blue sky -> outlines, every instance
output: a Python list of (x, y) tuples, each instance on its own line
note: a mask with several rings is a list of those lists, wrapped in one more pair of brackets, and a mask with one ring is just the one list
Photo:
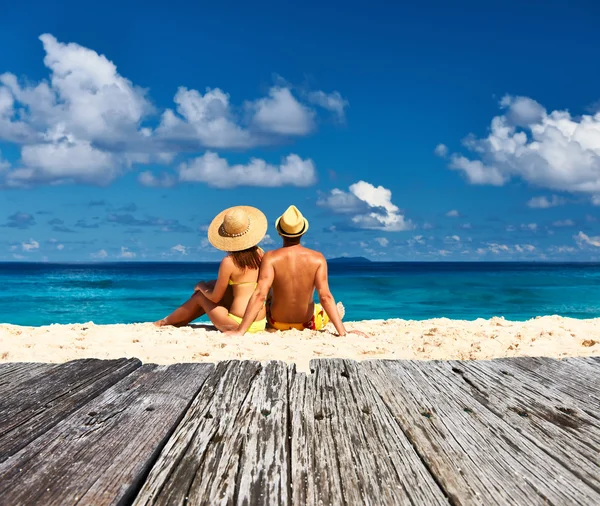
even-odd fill
[(175, 1), (167, 2), (61, 2), (60, 8), (43, 2), (24, 1), (3, 7), (0, 29), (0, 157), (0, 261), (218, 260), (221, 254), (207, 245), (205, 227), (220, 209), (239, 204), (259, 206), (272, 223), (264, 246), (271, 249), (279, 242), (272, 224), (290, 203), (297, 205), (312, 223), (306, 242), (329, 256), (359, 255), (378, 260), (599, 260), (600, 254), (600, 115), (598, 7), (594, 2), (452, 2), (427, 2), (403, 6), (380, 2), (320, 2), (292, 6), (279, 2), (222, 2), (218, 5)]

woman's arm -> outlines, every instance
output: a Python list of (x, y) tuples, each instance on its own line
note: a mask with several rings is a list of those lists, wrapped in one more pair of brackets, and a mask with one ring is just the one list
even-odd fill
[(218, 303), (224, 296), (227, 289), (230, 278), (234, 268), (232, 260), (227, 256), (222, 261), (220, 265), (218, 276), (213, 288), (205, 287), (206, 288), (201, 287), (200, 290), (204, 296), (213, 302)]

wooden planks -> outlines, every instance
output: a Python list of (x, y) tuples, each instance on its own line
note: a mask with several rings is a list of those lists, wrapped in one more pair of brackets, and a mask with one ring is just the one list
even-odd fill
[[(506, 370), (505, 363), (494, 361), (474, 361), (470, 362), (442, 362), (431, 365), (448, 377), (457, 388), (475, 394), (485, 407), (518, 431), (521, 436), (526, 438), (560, 466), (566, 468), (592, 488), (600, 493), (600, 471), (598, 460), (600, 453), (600, 429), (595, 418), (590, 416), (582, 409), (584, 405), (552, 387), (528, 381), (528, 377), (516, 371), (513, 373)], [(565, 363), (558, 364), (566, 370), (570, 370), (575, 366)]]
[(456, 379), (446, 371), (441, 371), (435, 363), (376, 361), (361, 363), (360, 368), (364, 370), (431, 471), (454, 504), (515, 504), (525, 497), (527, 504), (600, 504), (600, 494), (524, 436), (514, 427), (487, 407), (490, 398), (477, 387), (468, 392), (457, 387)]
[(338, 504), (448, 504), (444, 495), (379, 396), (355, 362), (343, 360), (317, 360), (311, 362), (312, 375), (299, 374), (294, 377), (290, 395), (291, 429), (291, 463), (292, 503), (297, 505)]
[(136, 370), (49, 430), (0, 466), (0, 495), (4, 504), (40, 504), (49, 505), (80, 504), (106, 505), (130, 502), (160, 450), (214, 366), (207, 364), (178, 364), (170, 366), (145, 365)]
[(242, 362), (233, 361), (219, 363), (166, 446), (151, 471), (134, 504), (162, 504), (166, 505), (189, 504), (287, 504), (289, 499), (287, 486), (289, 457), (287, 447), (287, 366), (280, 362), (269, 362), (263, 367), (257, 362)]
[(561, 504), (600, 504), (600, 360), (592, 358), (562, 360), (522, 358), (471, 362), (423, 362), (320, 360), (311, 361), (312, 374), (303, 374), (280, 362), (224, 362), (217, 364), (140, 365), (139, 361), (84, 360), (60, 365), (30, 364), (0, 364), (0, 434), (0, 503), (13, 504), (270, 504)]
[(19, 384), (27, 381), (41, 374), (46, 372), (56, 366), (56, 364), (36, 363), (5, 363), (0, 365), (0, 396), (6, 395)]
[(61, 420), (139, 367), (142, 363), (136, 359), (125, 359), (104, 361), (95, 359), (86, 359), (66, 363), (40, 370), (22, 369), (15, 369), (17, 375), (30, 373), (27, 380), (20, 382), (13, 382), (14, 386), (0, 397), (0, 463), (5, 460), (55, 425)]

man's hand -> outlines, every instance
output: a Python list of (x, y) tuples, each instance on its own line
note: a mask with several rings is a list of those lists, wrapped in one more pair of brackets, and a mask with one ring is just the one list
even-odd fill
[(242, 337), (244, 334), (238, 330), (237, 329), (235, 330), (224, 331), (225, 336), (232, 338)]

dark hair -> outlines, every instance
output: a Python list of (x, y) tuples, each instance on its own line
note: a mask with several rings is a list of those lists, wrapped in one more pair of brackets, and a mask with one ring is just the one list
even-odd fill
[(259, 269), (261, 262), (263, 253), (261, 249), (257, 246), (252, 247), (244, 250), (233, 252), (229, 252), (229, 256), (232, 258), (234, 265), (240, 269), (246, 270), (247, 269)]

